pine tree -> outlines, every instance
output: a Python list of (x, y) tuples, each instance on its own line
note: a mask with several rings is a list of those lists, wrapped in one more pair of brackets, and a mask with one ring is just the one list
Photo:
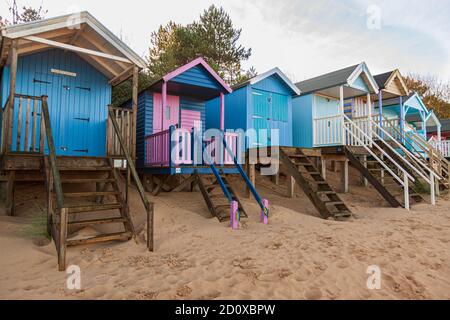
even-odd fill
[(250, 70), (246, 72), (242, 70), (242, 61), (248, 60), (251, 55), (251, 49), (247, 49), (238, 43), (242, 30), (234, 28), (232, 21), (230, 17), (223, 8), (218, 8), (212, 5), (200, 15), (199, 21), (195, 21), (189, 25), (185, 26), (171, 22), (161, 27), (151, 35), (151, 46), (149, 52), (148, 63), (149, 75), (154, 78), (160, 77), (174, 69), (181, 66), (198, 57), (203, 57), (229, 84), (234, 84), (247, 79), (256, 73), (254, 69)]

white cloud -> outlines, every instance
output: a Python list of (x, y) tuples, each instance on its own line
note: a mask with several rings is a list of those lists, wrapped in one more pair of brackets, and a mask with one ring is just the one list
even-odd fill
[[(160, 24), (164, 24), (171, 20), (181, 23), (188, 23), (197, 18), (204, 8), (213, 2), (224, 7), (230, 14), (236, 26), (243, 29), (241, 40), (242, 44), (253, 49), (253, 55), (247, 65), (256, 67), (260, 73), (277, 65), (296, 80), (300, 80), (360, 62), (364, 60), (368, 63), (374, 73), (382, 72), (399, 67), (404, 73), (412, 71), (416, 72), (436, 74), (444, 78), (450, 78), (450, 18), (450, 3), (440, 0), (414, 1), (400, 0), (395, 1), (383, 0), (349, 0), (345, 1), (325, 0), (222, 0), (218, 1), (204, 0), (137, 1), (129, 0), (125, 4), (106, 0), (89, 1), (85, 0), (74, 1), (68, 0), (44, 0), (44, 6), (49, 9), (49, 15), (54, 16), (67, 13), (68, 8), (75, 7), (89, 11), (116, 34), (121, 33), (130, 46), (143, 56), (147, 53), (150, 35)], [(382, 30), (368, 30), (366, 26), (367, 17), (366, 12), (369, 5), (376, 5), (380, 7), (382, 15)], [(43, 0), (19, 1), (19, 5), (28, 5), (39, 6)], [(0, 12), (7, 12), (6, 2), (0, 1)]]

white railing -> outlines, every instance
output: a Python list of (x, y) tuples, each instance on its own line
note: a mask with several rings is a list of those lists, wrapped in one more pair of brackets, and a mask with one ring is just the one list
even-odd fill
[(171, 137), (173, 144), (172, 149), (173, 147), (172, 154), (172, 160), (173, 164), (178, 165), (193, 165), (192, 150), (192, 135), (190, 130), (186, 129), (176, 129), (172, 134), (173, 136)]
[(371, 146), (372, 136), (371, 131), (372, 133), (372, 124), (369, 117), (365, 116), (361, 117), (357, 117), (350, 120), (360, 129), (355, 131), (351, 135), (347, 134), (346, 139), (346, 145), (353, 146), (360, 146), (367, 145)]
[[(410, 208), (409, 195), (409, 183), (416, 180), (384, 150), (382, 146), (381, 146), (376, 142), (366, 133), (355, 124), (351, 119), (344, 115), (345, 119), (345, 123), (344, 127), (347, 135), (356, 141), (359, 145), (363, 146), (370, 155), (403, 187), (404, 191), (404, 205), (407, 210), (411, 209)], [(373, 150), (373, 147), (377, 149), (383, 156), (391, 162), (398, 171), (402, 173), (401, 177), (394, 172)], [(360, 139), (361, 136), (367, 140), (371, 142), (372, 148), (365, 144), (363, 140)]]
[[(234, 165), (234, 159), (237, 155), (238, 147), (238, 141), (239, 135), (235, 133), (224, 132), (224, 139), (228, 148), (234, 154), (230, 154), (226, 148), (224, 148), (223, 141), (214, 137), (206, 141), (206, 153), (215, 164), (222, 165), (220, 164), (229, 165)], [(221, 153), (224, 156), (221, 160)]]
[(344, 135), (343, 126), (344, 120), (342, 115), (334, 115), (336, 116), (323, 117), (314, 119), (314, 146), (318, 147), (322, 146), (337, 145), (344, 145), (343, 139)]
[(433, 148), (437, 150), (446, 158), (450, 158), (450, 140), (445, 140), (447, 141), (434, 141), (430, 142)]
[[(431, 204), (434, 205), (436, 204), (435, 191), (435, 180), (441, 180), (442, 178), (435, 173), (433, 169), (412, 153), (402, 144), (393, 137), (383, 128), (377, 123), (373, 120), (373, 125), (376, 130), (373, 132), (373, 136), (377, 139), (384, 143), (387, 148), (388, 148), (395, 154), (402, 159), (405, 164), (414, 172), (424, 180), (430, 186), (431, 200)], [(389, 144), (385, 142), (387, 137), (390, 141), (393, 141), (396, 147), (402, 150), (405, 156), (400, 155), (396, 149)], [(382, 137), (378, 132), (379, 132), (385, 137)]]

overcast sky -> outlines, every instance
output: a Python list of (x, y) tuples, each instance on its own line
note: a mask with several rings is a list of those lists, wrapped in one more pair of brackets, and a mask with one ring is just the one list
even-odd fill
[[(101, 0), (18, 0), (19, 6), (26, 5), (38, 6), (42, 3), (49, 10), (48, 17), (60, 15), (76, 11), (87, 10), (115, 33), (122, 35), (126, 42), (142, 56), (146, 56), (151, 33), (160, 25), (172, 20), (179, 23), (188, 23), (196, 19), (200, 13), (212, 3), (223, 6), (231, 16), (235, 26), (243, 29), (240, 44), (253, 49), (253, 55), (245, 66), (255, 66), (259, 74), (278, 65), (294, 82), (365, 61), (374, 74), (398, 68), (405, 74), (411, 72), (437, 75), (445, 80), (450, 80), (450, 1), (436, 0), (313, 0), (225, 0), (221, 1), (201, 0), (167, 0), (161, 1), (149, 0), (145, 1), (129, 0), (123, 1)], [(0, 15), (7, 13), (7, 3), (12, 0), (0, 0)]]

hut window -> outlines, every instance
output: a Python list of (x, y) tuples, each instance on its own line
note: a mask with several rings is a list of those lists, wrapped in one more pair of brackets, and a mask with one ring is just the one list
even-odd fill
[(165, 109), (165, 118), (168, 120), (170, 120), (170, 115), (171, 107), (169, 106), (168, 105)]

